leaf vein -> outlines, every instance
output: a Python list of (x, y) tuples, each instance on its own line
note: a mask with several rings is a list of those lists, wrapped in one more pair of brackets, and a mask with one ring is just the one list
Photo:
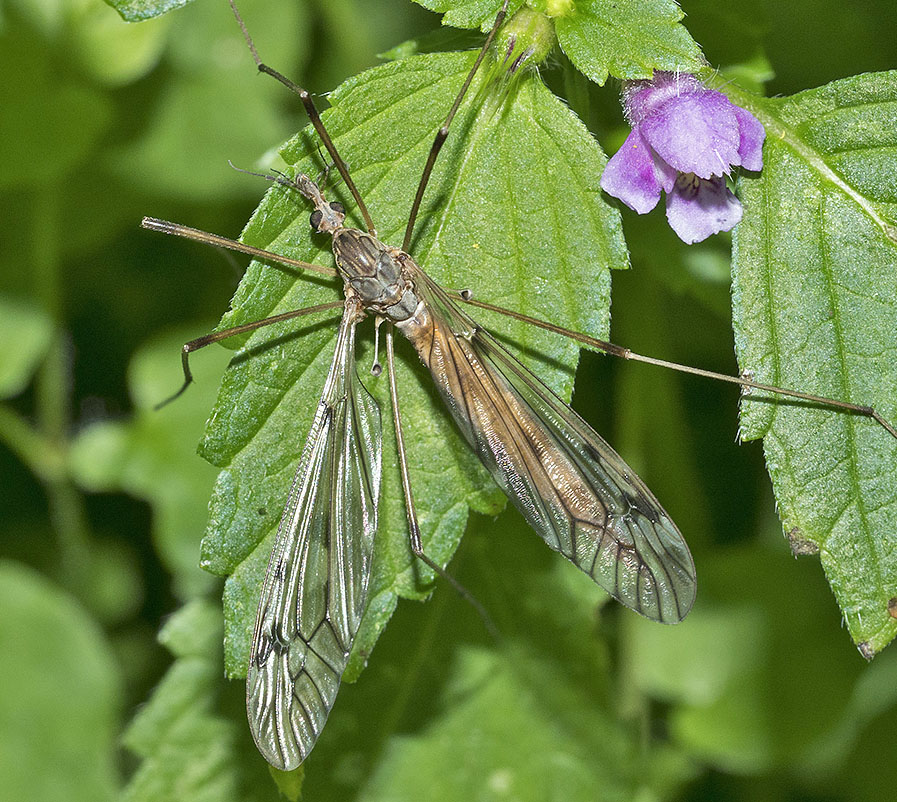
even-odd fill
[[(830, 253), (826, 239), (826, 195), (822, 194), (818, 207), (818, 227), (820, 238), (821, 264), (820, 271), (829, 300), (830, 307), (833, 311), (832, 321), (837, 359), (839, 364), (838, 381), (841, 397), (845, 401), (852, 401), (848, 377), (848, 367), (846, 363), (844, 323), (838, 295), (836, 291), (835, 270), (829, 257)], [(869, 554), (874, 554), (875, 550), (870, 526), (862, 492), (861, 493), (855, 423), (850, 416), (844, 416), (843, 425), (848, 443), (846, 458), (848, 479), (850, 484), (847, 507), (854, 502), (861, 521), (862, 536)], [(883, 580), (880, 567), (877, 560), (872, 560), (877, 586), (881, 587)]]

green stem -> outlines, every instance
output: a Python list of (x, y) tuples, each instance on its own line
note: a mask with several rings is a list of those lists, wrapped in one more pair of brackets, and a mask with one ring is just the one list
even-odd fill
[(570, 107), (589, 127), (594, 122), (591, 118), (591, 105), (589, 91), (589, 81), (565, 59), (563, 69), (565, 96)]
[(63, 470), (63, 463), (60, 452), (21, 416), (9, 406), (0, 404), (0, 440), (37, 476), (45, 482), (59, 476)]
[[(63, 294), (60, 277), (59, 228), (60, 213), (58, 196), (51, 186), (40, 185), (34, 196), (34, 227), (31, 240), (36, 294), (54, 323), (53, 339), (37, 375), (36, 386), (36, 407), (37, 431), (33, 434), (42, 441), (44, 458), (52, 453), (53, 459), (42, 466), (64, 465), (69, 445), (71, 384), (70, 367), (70, 352), (63, 324)], [(38, 471), (47, 492), (51, 522), (60, 546), (60, 579), (76, 592), (82, 589), (91, 557), (87, 518), (82, 498), (63, 470)], [(6, 418), (6, 432), (13, 432), (24, 445), (22, 426), (17, 428)], [(26, 462), (32, 466), (38, 460), (36, 456)]]
[(635, 662), (633, 653), (634, 631), (636, 625), (630, 625), (622, 621), (617, 633), (617, 646), (618, 658), (614, 678), (616, 689), (616, 713), (619, 719), (633, 727), (640, 750), (646, 754), (651, 748), (651, 724), (649, 700), (635, 679)]

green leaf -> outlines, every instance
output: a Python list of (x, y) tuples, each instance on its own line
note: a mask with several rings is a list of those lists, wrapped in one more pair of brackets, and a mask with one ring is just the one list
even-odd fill
[[(436, 167), (410, 251), (443, 286), (474, 289), (477, 297), (600, 336), (608, 331), (609, 269), (627, 264), (618, 213), (603, 201), (597, 182), (606, 158), (580, 122), (533, 75), (524, 77), (508, 95), (485, 86), (481, 72), (463, 106)], [(261, 580), (285, 499), (333, 351), (335, 330), (332, 318), (258, 330), (240, 351), (227, 374), (201, 452), (222, 470), (216, 486), (203, 556), (212, 571), (232, 575), (226, 587), (227, 670), (231, 675), (244, 675)], [(378, 67), (346, 82), (329, 97), (333, 107), (324, 116), (334, 141), (349, 164), (384, 242), (401, 242), (410, 203), (432, 139), (474, 58), (473, 53), (418, 56)], [(505, 500), (454, 429), (417, 357), (401, 343), (398, 376), (412, 479), (427, 552), (438, 562), (447, 562), (464, 530), (469, 509), (495, 513)], [(385, 457), (381, 520), (367, 613), (349, 675), (359, 670), (400, 596), (420, 598), (429, 592), (428, 575), (411, 561), (396, 458)], [(293, 272), (252, 265), (222, 325), (234, 325), (340, 296), (336, 281), (297, 280)], [(298, 258), (332, 264), (328, 240), (310, 236), (307, 207), (290, 191), (274, 187), (243, 234), (247, 241)], [(579, 352), (574, 345), (528, 326), (478, 314), (508, 336), (542, 378), (568, 397)], [(284, 149), (284, 158), (314, 176), (321, 170), (314, 141), (306, 131)], [(359, 369), (366, 384), (388, 410), (385, 381), (368, 377), (369, 352), (362, 348)], [(387, 424), (383, 454), (394, 455), (391, 429)], [(341, 185), (335, 193), (349, 208), (351, 200)]]
[[(509, 649), (499, 655), (466, 648), (446, 670), (450, 682), (440, 705), (444, 712), (421, 733), (392, 739), (372, 778), (360, 795), (361, 800), (433, 800), (437, 802), (463, 799), (580, 800), (657, 799), (688, 772), (684, 759), (662, 747), (642, 750), (631, 733), (591, 699), (577, 696), (553, 664), (534, 659), (526, 652)], [(434, 786), (432, 777), (441, 778)]]
[[(139, 26), (127, 24), (109, 8), (100, 4), (89, 4), (78, 14), (73, 16), (69, 34), (74, 53), (79, 65), (104, 85), (117, 86), (129, 84), (146, 74), (156, 63), (167, 41), (170, 18)], [(138, 19), (148, 19), (144, 15)]]
[(136, 715), (123, 736), (125, 745), (142, 760), (122, 796), (128, 802), (252, 802), (270, 799), (270, 784), (263, 762), (253, 748), (244, 727), (235, 721), (231, 711), (235, 695), (242, 696), (242, 692), (223, 679), (219, 647), (222, 627), (220, 612), (214, 604), (205, 600), (194, 600), (176, 613), (160, 632), (159, 639), (177, 658), (149, 701)]
[[(797, 766), (817, 776), (819, 772), (837, 773), (851, 745), (874, 716), (893, 706), (893, 692), (882, 690), (886, 682), (894, 683), (894, 662), (889, 653), (882, 656), (884, 668), (866, 666), (849, 648), (837, 648), (844, 638), (827, 585), (813, 563), (789, 560), (781, 540), (765, 544), (757, 537), (752, 543), (733, 547), (704, 567), (700, 601), (681, 627), (657, 627), (631, 615), (622, 620), (630, 659), (627, 676), (640, 693), (668, 704), (670, 739), (697, 759), (726, 772), (753, 776)], [(765, 520), (758, 522), (759, 532), (769, 529)], [(801, 648), (793, 648), (797, 636)]]
[(424, 33), (417, 37), (401, 43), (378, 55), (381, 60), (387, 61), (398, 60), (422, 53), (442, 52), (473, 49), (481, 45), (481, 36), (476, 30), (463, 30), (449, 27), (445, 27)]
[(609, 76), (628, 80), (650, 78), (655, 70), (697, 72), (704, 64), (700, 49), (680, 21), (684, 15), (674, 0), (575, 0), (573, 11), (569, 15), (557, 17), (555, 21), (558, 39), (564, 52), (575, 66), (592, 81), (603, 86)]
[[(736, 93), (732, 99), (749, 107), (767, 128), (763, 174), (739, 181), (746, 216), (735, 232), (733, 307), (739, 366), (758, 381), (875, 407), (887, 420), (897, 421), (897, 362), (894, 349), (897, 309), (893, 277), (897, 271), (897, 72), (857, 76), (791, 97), (765, 100)], [(897, 634), (897, 623), (888, 606), (897, 586), (897, 556), (893, 534), (897, 529), (897, 440), (867, 418), (800, 403), (758, 400), (759, 393), (744, 400), (741, 431), (745, 440), (761, 437), (783, 524), (796, 554), (817, 551), (855, 643), (867, 657), (882, 649)]]
[[(459, 28), (480, 28), (487, 32), (491, 27), (501, 6), (501, 0), (414, 0), (420, 5), (432, 11), (443, 14), (442, 24)], [(508, 18), (523, 4), (523, 0), (510, 0), (508, 12)]]
[(156, 405), (177, 389), (182, 381), (179, 356), (181, 346), (189, 335), (182, 333), (165, 336), (143, 347), (133, 358), (130, 370), (130, 390), (137, 409), (133, 419), (128, 421), (101, 421), (84, 428), (73, 440), (69, 456), (69, 470), (80, 486), (93, 492), (123, 491), (149, 502), (153, 508), (153, 534), (157, 553), (174, 576), (175, 592), (184, 599), (208, 589), (212, 582), (210, 577), (199, 570), (199, 540), (207, 519), (205, 504), (214, 481), (215, 472), (196, 455), (194, 444), (205, 420), (214, 392), (214, 378), (225, 366), (227, 352), (214, 346), (193, 356), (191, 365), (196, 382), (175, 402), (156, 410)]
[[(107, 155), (109, 168), (125, 182), (136, 172), (141, 172), (144, 191), (162, 192), (187, 200), (221, 201), (221, 197), (246, 195), (246, 176), (228, 167), (228, 160), (247, 159), (239, 167), (250, 167), (286, 136), (279, 105), (290, 101), (290, 93), (275, 81), (260, 77), (232, 15), (218, 4), (196, 3), (181, 11), (179, 23), (171, 27), (165, 63), (177, 79), (167, 83), (157, 102), (149, 108), (149, 118), (139, 138), (125, 141)], [(302, 3), (275, 7), (258, 0), (245, 0), (238, 5), (251, 30), (259, 30), (257, 44), (267, 62), (287, 69), (296, 62), (300, 52), (308, 51), (307, 11)], [(262, 31), (290, 30), (289, 36), (264, 35)], [(198, 132), (214, 131), (216, 135), (197, 141)]]
[(635, 683), (651, 697), (678, 702), (670, 717), (676, 740), (705, 761), (730, 772), (753, 773), (768, 771), (773, 763), (774, 747), (764, 688), (764, 659), (769, 651), (767, 622), (753, 605), (742, 604), (707, 612), (696, 610), (689, 616), (687, 627), (675, 629), (642, 627), (636, 621), (627, 621), (634, 634), (632, 645)]
[(139, 22), (157, 17), (175, 9), (183, 7), (193, 0), (104, 0), (118, 12), (126, 22)]
[[(680, 22), (684, 15), (675, 0), (532, 0), (526, 4), (553, 18), (560, 47), (575, 66), (592, 81), (603, 86), (609, 76), (625, 79), (651, 78), (654, 70), (663, 70), (695, 72), (705, 65), (699, 46)], [(415, 0), (425, 7), (438, 12), (444, 12), (443, 24), (465, 28), (478, 27), (488, 31), (501, 5), (500, 0)], [(510, 2), (508, 12), (509, 19), (522, 3)]]
[[(113, 109), (109, 98), (95, 86), (79, 80), (79, 76), (57, 70), (54, 64), (45, 57), (45, 44), (41, 36), (24, 26), (19, 26), (14, 35), (4, 35), (0, 50), (0, 89), (4, 108), (15, 108), (15, 114), (0, 114), (0, 141), (3, 145), (3, 169), (0, 173), (0, 189), (32, 188), (36, 185), (50, 185), (62, 181), (64, 176), (87, 158), (113, 121)], [(27, 76), (27, 81), (20, 80), (21, 76)]]
[(3, 359), (0, 363), (0, 398), (15, 396), (27, 387), (51, 343), (53, 328), (52, 321), (43, 311), (29, 304), (7, 297), (0, 297), (0, 351), (3, 355)]
[(63, 798), (72, 802), (101, 802), (115, 798), (118, 784), (115, 753), (122, 680), (113, 655), (100, 628), (73, 599), (30, 569), (7, 560), (0, 563), (0, 638), (7, 656), (0, 664), (0, 727), (6, 735), (0, 755), (0, 785), (6, 798), (51, 802)]

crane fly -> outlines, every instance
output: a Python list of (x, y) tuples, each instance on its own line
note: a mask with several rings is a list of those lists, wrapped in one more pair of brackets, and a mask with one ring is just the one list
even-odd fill
[[(405, 336), (430, 372), (441, 397), (467, 443), (536, 533), (620, 602), (646, 617), (664, 623), (678, 623), (691, 609), (697, 591), (694, 564), (683, 536), (646, 485), (582, 418), (458, 305), (456, 295), (441, 288), (409, 255), (414, 225), (430, 175), (451, 123), (506, 14), (505, 1), (430, 150), (411, 209), (401, 249), (378, 240), (370, 214), (307, 92), (261, 62), (237, 10), (233, 8), (258, 67), (298, 93), (321, 141), (356, 202), (367, 231), (347, 226), (344, 206), (327, 200), (318, 184), (306, 174), (271, 177), (311, 203), (310, 224), (316, 233), (330, 236), (336, 270), (295, 260), (221, 237), (152, 218), (143, 219), (144, 227), (240, 251), (263, 259), (341, 278), (345, 300), (297, 310), (218, 332), (185, 344), (183, 353), (184, 387), (191, 382), (188, 354), (211, 343), (276, 322), (341, 307), (342, 311), (333, 358), (282, 516), (262, 587), (247, 673), (247, 712), (254, 740), (267, 761), (281, 769), (295, 769), (310, 753), (330, 712), (366, 608), (380, 500), (382, 448), (380, 408), (357, 374), (355, 362), (356, 328), (368, 315), (386, 326), (385, 347), (390, 394), (411, 551), (440, 575), (451, 578), (424, 553), (409, 477), (395, 373), (393, 330)], [(618, 356), (653, 363), (869, 415), (895, 434), (893, 428), (872, 409), (664, 362), (476, 300), (477, 305), (559, 333)]]

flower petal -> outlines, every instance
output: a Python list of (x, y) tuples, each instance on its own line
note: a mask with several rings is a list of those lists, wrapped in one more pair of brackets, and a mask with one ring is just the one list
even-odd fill
[(652, 80), (637, 80), (624, 82), (622, 99), (625, 116), (632, 126), (636, 127), (648, 116), (654, 113), (656, 108), (671, 98), (690, 95), (699, 95), (707, 91), (703, 84), (694, 76), (688, 73), (680, 73), (665, 71), (655, 71)]
[(670, 193), (673, 189), (676, 181), (680, 174), (676, 169), (668, 164), (655, 152), (651, 148), (657, 178), (661, 186), (666, 193)]
[(734, 105), (723, 95), (710, 89), (703, 92), (669, 97), (641, 122), (640, 128), (643, 137), (665, 162), (683, 173), (693, 173), (704, 179), (728, 174), (733, 163), (738, 164), (741, 160), (738, 154), (740, 142), (739, 124)]
[(655, 207), (660, 197), (661, 189), (650, 148), (636, 128), (629, 135), (623, 145), (607, 163), (600, 181), (601, 187), (609, 194), (620, 199), (639, 214), (646, 213)]
[(765, 128), (756, 117), (748, 111), (738, 106), (734, 106), (736, 116), (739, 124), (740, 142), (738, 150), (741, 165), (747, 170), (758, 171), (762, 169), (762, 148), (765, 138)]
[(699, 242), (718, 232), (731, 230), (742, 218), (743, 210), (740, 202), (729, 190), (723, 177), (715, 177), (708, 180), (699, 178), (694, 175), (684, 174), (679, 177), (672, 192), (667, 195), (666, 210), (668, 222), (678, 236), (687, 244)]

